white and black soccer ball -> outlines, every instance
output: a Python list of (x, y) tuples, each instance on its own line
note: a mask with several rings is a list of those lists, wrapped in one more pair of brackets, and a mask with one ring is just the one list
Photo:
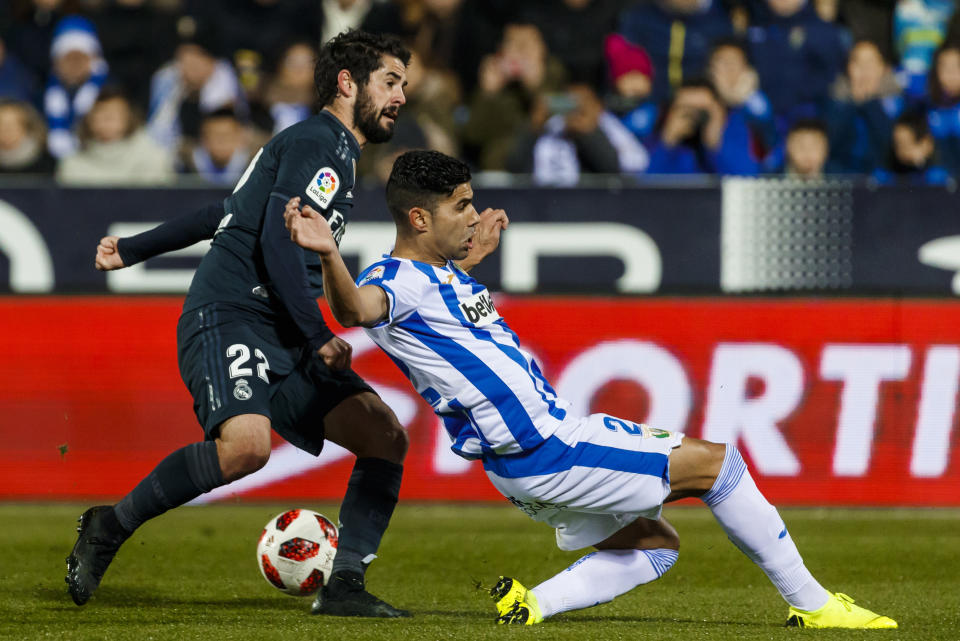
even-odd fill
[(289, 595), (298, 596), (311, 595), (321, 588), (329, 578), (338, 544), (338, 531), (336, 526), (323, 515), (306, 509), (292, 509), (278, 515), (269, 521), (264, 528), (257, 545), (257, 560), (261, 573), (270, 584)]

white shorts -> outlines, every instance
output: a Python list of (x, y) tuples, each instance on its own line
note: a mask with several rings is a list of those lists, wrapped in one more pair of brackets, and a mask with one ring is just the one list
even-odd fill
[(683, 433), (660, 430), (603, 414), (594, 414), (587, 417), (567, 419), (556, 433), (535, 449), (519, 455), (484, 458), (484, 468), (493, 485), (516, 506), (535, 520), (544, 522), (555, 528), (558, 548), (565, 550), (575, 550), (595, 545), (640, 517), (655, 520), (660, 517), (663, 500), (670, 494), (669, 457), (672, 449), (680, 445)]

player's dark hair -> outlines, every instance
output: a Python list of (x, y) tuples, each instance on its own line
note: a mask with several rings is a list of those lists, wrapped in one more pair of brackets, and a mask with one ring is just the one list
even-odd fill
[(457, 187), (471, 180), (471, 172), (466, 164), (457, 159), (437, 151), (414, 150), (404, 153), (396, 159), (386, 186), (386, 198), (388, 208), (398, 225), (406, 225), (408, 212), (416, 206), (431, 211), (438, 201), (451, 195)]
[(378, 35), (356, 30), (349, 30), (338, 35), (323, 45), (317, 58), (314, 76), (319, 106), (324, 107), (332, 103), (337, 94), (337, 76), (342, 69), (348, 70), (360, 89), (366, 86), (370, 74), (380, 68), (384, 54), (398, 58), (405, 66), (409, 64), (410, 53), (396, 37), (388, 35)]

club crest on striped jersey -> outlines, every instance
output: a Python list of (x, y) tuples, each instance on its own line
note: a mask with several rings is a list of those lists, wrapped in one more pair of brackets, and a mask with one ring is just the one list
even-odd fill
[(460, 299), (459, 306), (461, 312), (467, 321), (477, 326), (484, 326), (492, 323), (501, 318), (494, 305), (488, 290), (484, 290), (466, 299)]

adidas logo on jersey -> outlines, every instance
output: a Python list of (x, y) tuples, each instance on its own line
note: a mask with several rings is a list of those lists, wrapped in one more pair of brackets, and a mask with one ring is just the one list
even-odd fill
[(488, 291), (485, 290), (460, 303), (460, 309), (467, 321), (478, 326), (485, 326), (501, 318), (495, 307)]

